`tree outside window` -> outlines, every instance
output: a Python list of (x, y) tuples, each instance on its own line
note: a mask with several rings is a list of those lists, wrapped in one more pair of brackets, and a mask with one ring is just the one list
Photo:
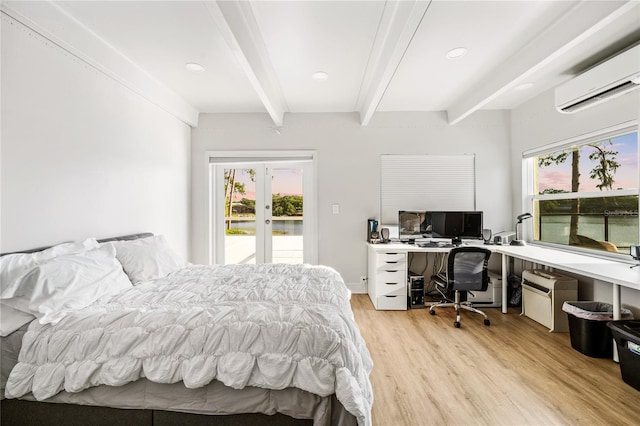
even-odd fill
[(638, 211), (638, 132), (634, 131), (582, 144), (575, 144), (566, 148), (534, 157), (533, 195), (534, 225), (534, 240), (588, 249), (628, 254), (629, 246), (637, 244), (640, 238)]

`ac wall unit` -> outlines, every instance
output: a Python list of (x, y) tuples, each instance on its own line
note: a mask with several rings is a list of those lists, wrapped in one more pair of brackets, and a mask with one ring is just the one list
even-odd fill
[(556, 109), (563, 113), (573, 113), (606, 101), (640, 87), (640, 45), (637, 45), (593, 67), (560, 86), (556, 87), (555, 94)]

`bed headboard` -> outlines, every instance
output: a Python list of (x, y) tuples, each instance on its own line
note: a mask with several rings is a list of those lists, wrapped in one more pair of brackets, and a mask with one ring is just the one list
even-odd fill
[[(137, 234), (133, 234), (121, 236), (113, 237), (102, 239), (96, 240), (100, 243), (112, 241), (134, 240), (148, 237), (153, 236), (153, 233), (139, 233)], [(44, 250), (49, 248), (53, 246), (48, 246), (44, 247), (5, 253), (0, 253), (0, 256), (11, 254), (20, 253), (32, 253)]]

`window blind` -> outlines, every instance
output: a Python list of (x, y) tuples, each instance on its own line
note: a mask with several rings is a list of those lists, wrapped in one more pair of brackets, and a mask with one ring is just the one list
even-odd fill
[(523, 158), (531, 158), (545, 155), (573, 147), (579, 145), (585, 145), (589, 143), (599, 142), (611, 138), (635, 131), (637, 128), (637, 123), (634, 121), (629, 121), (609, 128), (605, 130), (600, 130), (592, 132), (561, 141), (534, 148), (523, 152)]
[(273, 163), (290, 163), (309, 162), (313, 161), (313, 157), (309, 155), (310, 156), (294, 156), (272, 157), (267, 156), (263, 157), (239, 157), (209, 156), (209, 164), (229, 164), (233, 163), (238, 164), (261, 164), (266, 162)]
[(381, 155), (381, 224), (398, 224), (398, 211), (403, 210), (434, 211), (475, 211), (475, 155)]

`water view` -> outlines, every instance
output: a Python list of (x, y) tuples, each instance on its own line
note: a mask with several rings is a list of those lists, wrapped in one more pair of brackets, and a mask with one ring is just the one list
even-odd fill
[[(638, 245), (639, 226), (638, 218), (633, 216), (629, 217), (608, 217), (608, 238), (605, 237), (605, 228), (604, 217), (600, 216), (591, 217), (589, 216), (581, 216), (579, 220), (578, 230), (578, 234), (598, 241), (607, 241), (613, 243), (617, 247), (620, 252), (627, 253), (630, 245)], [(553, 216), (543, 216), (541, 226), (541, 241), (569, 245), (570, 219), (570, 215), (555, 215)]]
[[(274, 235), (280, 235), (299, 236), (303, 235), (303, 217), (272, 217), (272, 230)], [(234, 234), (239, 235), (243, 234), (250, 235), (255, 235), (255, 218), (237, 218), (235, 217), (230, 220), (229, 230), (228, 234)]]

